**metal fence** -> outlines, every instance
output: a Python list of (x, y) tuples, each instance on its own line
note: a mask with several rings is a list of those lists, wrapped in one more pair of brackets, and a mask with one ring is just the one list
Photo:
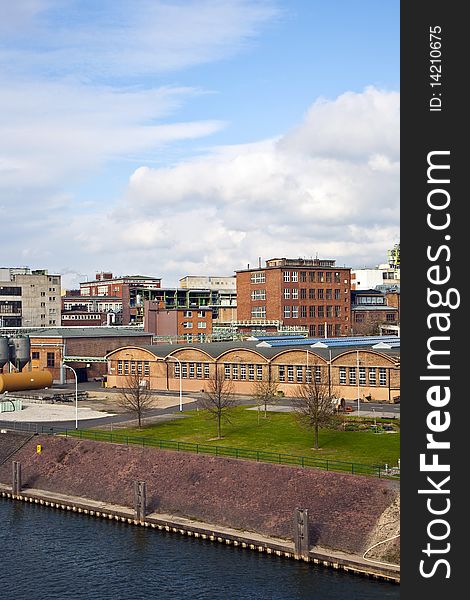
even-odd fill
[(383, 478), (400, 479), (400, 468), (387, 465), (372, 465), (320, 458), (300, 456), (254, 449), (228, 447), (171, 440), (161, 440), (148, 437), (129, 436), (117, 433), (98, 430), (82, 430), (48, 427), (34, 423), (15, 423), (15, 427), (10, 428), (37, 433), (65, 436), (128, 445), (135, 445), (208, 455), (226, 457), (309, 468), (316, 468), (322, 470)]

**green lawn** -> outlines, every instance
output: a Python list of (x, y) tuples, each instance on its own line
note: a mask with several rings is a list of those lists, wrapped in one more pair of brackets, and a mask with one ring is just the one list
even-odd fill
[(384, 433), (378, 434), (368, 431), (320, 430), (320, 450), (313, 450), (313, 433), (299, 424), (293, 414), (268, 412), (268, 418), (264, 418), (262, 413), (258, 423), (257, 410), (248, 410), (244, 407), (237, 407), (230, 411), (230, 423), (224, 423), (222, 427), (223, 439), (215, 439), (217, 435), (216, 421), (208, 419), (204, 411), (186, 411), (185, 417), (141, 428), (114, 430), (117, 434), (161, 440), (173, 440), (238, 448), (244, 448), (304, 456), (315, 457), (367, 464), (383, 464), (396, 465), (399, 454), (400, 433)]

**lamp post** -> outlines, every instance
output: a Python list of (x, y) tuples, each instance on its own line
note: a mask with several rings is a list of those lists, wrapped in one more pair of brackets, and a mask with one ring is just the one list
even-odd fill
[(357, 354), (357, 399), (358, 415), (359, 417), (360, 409), (360, 385), (359, 366), (359, 352), (358, 348), (356, 352)]
[(180, 412), (183, 411), (182, 394), (182, 370), (181, 361), (177, 358), (174, 356), (170, 356), (172, 357), (167, 357), (166, 361), (167, 360), (172, 359), (178, 362), (179, 366), (179, 408)]
[(66, 364), (63, 364), (64, 368), (68, 368), (69, 369), (74, 373), (75, 379), (75, 429), (78, 429), (78, 377), (76, 372), (75, 369)]

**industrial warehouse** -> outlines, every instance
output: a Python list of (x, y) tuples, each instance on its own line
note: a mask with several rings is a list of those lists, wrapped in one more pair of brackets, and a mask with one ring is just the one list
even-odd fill
[(238, 342), (217, 342), (206, 344), (127, 346), (115, 350), (107, 354), (107, 387), (128, 388), (132, 379), (138, 376), (139, 384), (154, 390), (201, 392), (207, 390), (218, 369), (231, 384), (231, 392), (238, 394), (253, 394), (257, 382), (275, 381), (280, 395), (295, 396), (299, 385), (311, 381), (326, 383), (333, 395), (347, 399), (361, 398), (368, 401), (393, 402), (398, 400), (400, 393), (400, 357), (399, 338), (389, 337), (310, 339), (301, 337), (292, 339), (261, 338)]

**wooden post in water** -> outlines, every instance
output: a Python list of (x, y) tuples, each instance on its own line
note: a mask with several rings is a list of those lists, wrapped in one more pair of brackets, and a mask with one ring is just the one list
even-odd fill
[(308, 521), (308, 509), (302, 509), (296, 508), (294, 515), (294, 553), (296, 559), (309, 559), (309, 544)]
[(146, 513), (146, 482), (142, 481), (134, 481), (134, 506), (135, 514), (136, 518), (140, 520), (144, 520)]
[(17, 461), (12, 461), (12, 495), (19, 495), (22, 487), (21, 482), (21, 463)]

